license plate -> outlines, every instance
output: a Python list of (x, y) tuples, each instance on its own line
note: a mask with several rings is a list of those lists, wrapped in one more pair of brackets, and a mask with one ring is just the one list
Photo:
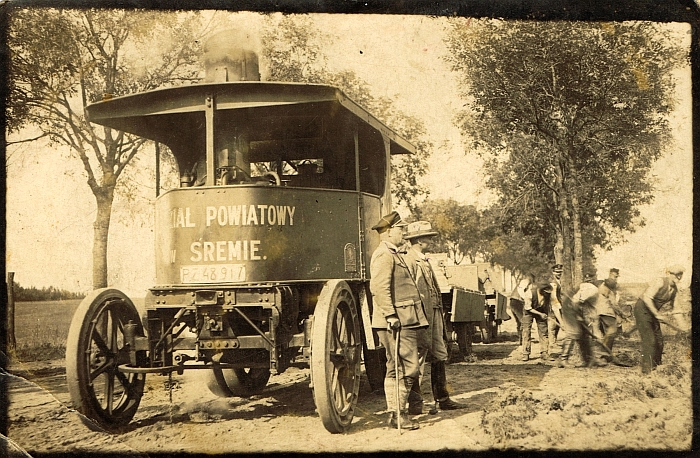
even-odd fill
[(246, 278), (245, 264), (218, 264), (216, 265), (189, 265), (180, 267), (180, 277), (182, 283), (215, 283), (238, 282), (244, 282)]

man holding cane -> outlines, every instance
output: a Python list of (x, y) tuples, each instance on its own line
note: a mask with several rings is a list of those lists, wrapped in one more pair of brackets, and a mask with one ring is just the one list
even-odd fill
[(418, 337), (419, 329), (428, 327), (428, 322), (418, 289), (410, 275), (409, 269), (399, 252), (398, 245), (402, 243), (404, 226), (408, 225), (402, 221), (400, 215), (395, 211), (382, 217), (372, 229), (380, 234), (381, 243), (372, 255), (370, 266), (370, 288), (373, 304), (372, 327), (377, 330), (380, 342), (386, 350), (387, 368), (384, 386), (387, 408), (391, 412), (388, 421), (389, 427), (413, 430), (419, 427), (407, 416), (406, 407), (408, 395), (414, 382), (418, 380), (419, 370)]

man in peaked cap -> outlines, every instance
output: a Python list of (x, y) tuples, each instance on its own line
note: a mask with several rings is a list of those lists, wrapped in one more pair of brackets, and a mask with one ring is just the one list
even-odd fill
[(668, 323), (668, 318), (659, 312), (662, 307), (669, 305), (673, 308), (678, 288), (677, 283), (682, 279), (685, 269), (678, 264), (667, 268), (667, 275), (652, 281), (634, 306), (634, 315), (641, 339), (641, 369), (644, 374), (650, 373), (656, 366), (661, 364), (664, 342), (659, 323)]
[[(418, 335), (420, 329), (428, 327), (428, 321), (419, 292), (398, 247), (402, 242), (405, 225), (397, 211), (384, 216), (373, 227), (380, 235), (381, 242), (373, 254), (370, 263), (370, 290), (373, 304), (372, 327), (377, 330), (380, 342), (386, 350), (387, 367), (384, 385), (387, 408), (390, 413), (388, 423), (391, 428), (398, 428), (397, 407), (400, 413), (400, 425), (402, 429), (418, 429), (418, 424), (409, 419), (406, 409), (408, 394), (419, 375)], [(400, 380), (397, 406), (396, 377)], [(396, 346), (398, 344), (398, 361), (393, 360)]]
[[(427, 313), (428, 328), (420, 331), (418, 344), (419, 350), (420, 373), (422, 377), (424, 364), (427, 359), (431, 359), (431, 385), (436, 408), (443, 410), (452, 410), (466, 408), (467, 406), (451, 400), (447, 389), (446, 370), (446, 363), (448, 355), (445, 343), (446, 338), (440, 288), (433, 270), (424, 252), (431, 238), (438, 235), (427, 221), (420, 221), (409, 224), (404, 239), (410, 241), (411, 246), (403, 257), (416, 284)], [(420, 377), (414, 383), (408, 397), (409, 405), (409, 414), (416, 415), (421, 414), (423, 409), (423, 401), (420, 389)]]
[[(596, 305), (600, 327), (593, 330), (598, 333), (597, 336), (608, 349), (612, 352), (615, 339), (621, 328), (622, 324), (622, 320), (621, 315), (618, 310), (617, 280), (619, 276), (619, 269), (615, 268), (611, 268), (607, 279), (603, 280), (598, 287), (599, 296)], [(612, 355), (603, 355), (607, 360), (612, 361)]]

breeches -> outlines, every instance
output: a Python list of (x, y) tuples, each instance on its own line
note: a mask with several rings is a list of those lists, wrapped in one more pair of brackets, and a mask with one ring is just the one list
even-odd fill
[(396, 376), (396, 368), (399, 372), (399, 377), (404, 379), (409, 378), (417, 380), (419, 372), (418, 333), (422, 331), (418, 329), (407, 329), (403, 328), (400, 330), (399, 347), (399, 356), (398, 365), (395, 364), (394, 357), (396, 341), (394, 335), (386, 330), (378, 330), (378, 334), (380, 342), (386, 349), (387, 362), (386, 365), (386, 379), (394, 379)]
[(560, 353), (561, 349), (561, 339), (558, 338), (560, 327), (553, 312), (550, 312), (547, 319), (548, 334), (549, 348), (549, 353)]
[(441, 308), (433, 308), (432, 315), (429, 320), (431, 325), (426, 329), (422, 329), (418, 331), (418, 342), (420, 362), (422, 364), (425, 360), (444, 361), (448, 360), (448, 355), (445, 340), (444, 320)]

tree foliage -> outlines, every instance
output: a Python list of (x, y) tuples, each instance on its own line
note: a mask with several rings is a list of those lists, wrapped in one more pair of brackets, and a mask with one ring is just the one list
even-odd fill
[(520, 281), (526, 275), (532, 274), (536, 279), (549, 272), (549, 261), (538, 251), (532, 247), (536, 243), (533, 236), (527, 236), (520, 232), (512, 232), (510, 233), (502, 233), (495, 237), (489, 240), (490, 262), (497, 264), (511, 271), (516, 279), (516, 283)]
[(585, 256), (595, 246), (606, 247), (614, 239), (639, 225), (639, 206), (652, 200), (653, 184), (649, 176), (650, 167), (671, 140), (668, 116), (673, 106), (674, 81), (672, 71), (684, 58), (666, 28), (650, 23), (505, 22), (497, 20), (471, 21), (453, 20), (448, 38), (449, 60), (460, 79), (461, 94), (468, 102), (468, 110), (461, 115), (460, 126), (486, 160), (486, 169), (492, 175), (487, 184), (497, 192), (503, 221), (521, 230), (525, 236), (538, 238), (544, 253), (551, 252), (565, 264), (565, 282), (579, 282)]
[(326, 56), (322, 52), (322, 44), (332, 42), (332, 37), (317, 28), (309, 16), (301, 15), (285, 16), (269, 16), (262, 35), (263, 53), (262, 58), (268, 68), (268, 80), (326, 84), (340, 88), (348, 97), (366, 109), (382, 122), (410, 141), (417, 149), (417, 154), (392, 157), (392, 194), (396, 204), (405, 204), (411, 212), (415, 213), (418, 203), (427, 196), (428, 192), (426, 187), (419, 183), (419, 178), (427, 173), (427, 159), (433, 146), (427, 139), (425, 126), (420, 119), (403, 114), (388, 97), (374, 97), (369, 84), (351, 71), (333, 71), (328, 68)]
[(418, 217), (423, 220), (429, 221), (438, 235), (433, 238), (434, 249), (446, 251), (455, 264), (460, 264), (466, 256), (471, 263), (475, 263), (477, 255), (483, 255), (488, 247), (484, 245), (484, 236), (481, 225), (481, 215), (475, 206), (461, 204), (453, 199), (437, 199), (424, 201), (418, 209)]
[(107, 238), (115, 189), (125, 168), (142, 148), (146, 140), (107, 128), (93, 126), (86, 117), (85, 108), (87, 104), (106, 98), (197, 81), (200, 73), (199, 44), (206, 31), (200, 22), (200, 14), (135, 10), (26, 8), (11, 10), (8, 43), (10, 52), (9, 73), (8, 128), (23, 142), (36, 139), (23, 134), (29, 126), (40, 131), (39, 137), (48, 137), (53, 144), (69, 147), (72, 156), (82, 163), (87, 183), (96, 200), (97, 206), (93, 245), (93, 288), (107, 286)]

